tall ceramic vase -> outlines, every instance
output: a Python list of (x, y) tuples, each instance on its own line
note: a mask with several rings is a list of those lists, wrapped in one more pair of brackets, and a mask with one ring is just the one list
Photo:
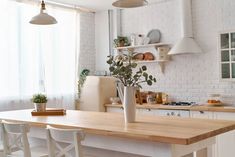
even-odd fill
[(123, 100), (124, 112), (125, 122), (128, 123), (130, 123), (135, 122), (136, 112), (136, 108), (135, 91), (135, 87), (125, 86), (124, 89), (124, 102)]

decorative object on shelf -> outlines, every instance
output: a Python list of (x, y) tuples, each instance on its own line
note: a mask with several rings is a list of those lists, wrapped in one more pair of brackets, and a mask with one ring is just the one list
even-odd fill
[(37, 112), (42, 112), (46, 111), (46, 104), (48, 100), (47, 101), (47, 96), (43, 94), (37, 94), (33, 95), (32, 99), (31, 99), (34, 104), (35, 110)]
[(143, 42), (144, 42), (144, 38), (143, 35), (139, 34), (138, 35), (136, 38), (136, 45), (144, 45)]
[(159, 43), (160, 42), (161, 36), (160, 30), (156, 29), (154, 29), (150, 31), (147, 35), (147, 37), (151, 40), (149, 42), (150, 44)]
[(155, 57), (154, 56), (151, 52), (145, 52), (144, 55), (144, 60), (149, 61), (155, 60), (154, 59)]
[(131, 34), (130, 38), (131, 42), (131, 44), (129, 45), (134, 46), (136, 45), (136, 34)]
[(143, 41), (143, 45), (148, 45), (150, 41), (150, 38), (148, 37), (144, 37)]
[(78, 85), (78, 98), (82, 97), (81, 96), (82, 88), (85, 82), (87, 76), (88, 76), (90, 72), (91, 71), (87, 69), (83, 69), (79, 76)]
[(136, 88), (142, 88), (141, 84), (143, 83), (147, 83), (147, 85), (151, 86), (152, 84), (156, 82), (156, 78), (155, 78), (147, 73), (147, 67), (145, 66), (140, 67), (138, 70), (134, 71), (137, 66), (137, 64), (132, 62), (132, 52), (127, 55), (128, 60), (126, 65), (124, 62), (125, 61), (121, 60), (116, 61), (113, 56), (108, 56), (108, 58), (107, 62), (110, 66), (109, 70), (110, 70), (112, 76), (118, 78), (124, 86), (124, 96), (123, 101), (124, 109), (125, 121), (126, 123), (130, 123), (135, 121), (136, 105), (135, 94)]
[(115, 47), (121, 47), (130, 46), (130, 45), (129, 41), (127, 37), (120, 36), (119, 35), (117, 39), (114, 39), (114, 43)]
[(115, 1), (112, 5), (115, 7), (122, 8), (130, 8), (141, 7), (146, 5), (149, 3), (145, 0), (119, 0)]
[(118, 97), (111, 97), (110, 100), (112, 104), (112, 105), (116, 105), (120, 103), (120, 98)]
[(45, 3), (44, 0), (41, 1), (41, 6), (40, 13), (32, 18), (29, 23), (37, 25), (49, 25), (56, 24), (57, 22), (57, 20), (53, 17), (49, 15), (46, 11)]
[(140, 61), (144, 60), (144, 54), (142, 53), (138, 53), (133, 56), (133, 60)]
[(158, 54), (158, 60), (169, 60), (169, 56), (168, 53), (170, 49), (168, 46), (161, 46), (163, 47), (159, 47), (157, 48)]

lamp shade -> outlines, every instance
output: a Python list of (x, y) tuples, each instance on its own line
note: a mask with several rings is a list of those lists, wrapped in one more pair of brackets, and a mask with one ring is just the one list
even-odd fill
[(148, 4), (149, 3), (145, 0), (119, 0), (117, 1), (112, 4), (114, 7), (123, 8), (132, 8), (144, 6)]
[(32, 18), (30, 21), (31, 24), (42, 25), (47, 25), (56, 24), (57, 22), (57, 20), (53, 17), (46, 13), (46, 10), (44, 1), (42, 0), (40, 13)]
[(53, 17), (49, 15), (46, 13), (41, 12), (41, 13), (33, 17), (30, 21), (31, 24), (42, 25), (47, 25), (56, 24), (57, 22), (57, 20)]

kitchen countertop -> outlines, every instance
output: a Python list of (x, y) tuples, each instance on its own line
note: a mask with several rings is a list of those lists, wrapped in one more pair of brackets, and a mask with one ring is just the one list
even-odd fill
[(189, 145), (218, 135), (235, 129), (235, 121), (213, 120), (174, 117), (152, 116), (138, 116), (137, 114), (136, 122), (134, 123), (125, 124), (123, 114), (116, 113), (94, 112), (81, 111), (71, 110), (67, 110), (67, 114), (63, 116), (32, 116), (31, 113), (32, 109), (27, 110), (20, 110), (0, 112), (0, 119), (5, 120), (11, 120), (21, 122), (25, 122), (35, 127), (40, 127), (44, 128), (47, 125), (53, 125), (58, 127), (71, 128), (78, 128), (82, 129), (87, 133), (105, 136), (119, 137), (127, 139), (143, 140), (147, 141), (167, 143), (172, 144)]
[[(144, 104), (142, 105), (137, 105), (137, 108), (144, 109), (157, 109), (174, 110), (181, 110), (198, 111), (204, 111), (221, 112), (234, 112), (235, 114), (235, 107), (231, 106), (212, 106), (204, 105), (188, 106), (173, 106), (158, 104)], [(121, 104), (115, 105), (110, 104), (106, 104), (105, 107), (114, 107), (119, 108), (123, 106)]]

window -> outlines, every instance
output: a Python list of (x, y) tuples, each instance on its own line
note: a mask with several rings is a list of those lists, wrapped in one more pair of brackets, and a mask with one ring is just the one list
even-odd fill
[[(41, 26), (29, 24), (29, 20), (35, 15), (39, 13), (39, 6), (37, 5), (26, 4), (8, 0), (1, 0), (0, 21), (1, 28), (0, 31), (0, 111), (4, 99), (4, 104), (12, 105), (12, 102), (23, 102), (25, 105), (27, 99), (29, 105), (29, 98), (35, 93), (45, 93), (52, 98), (51, 104), (62, 105), (69, 105), (72, 109), (76, 88), (76, 70), (79, 42), (79, 33), (76, 31), (79, 30), (79, 16), (78, 11), (59, 8), (47, 5), (47, 11), (57, 19), (58, 24), (49, 26)], [(68, 102), (63, 102), (67, 98)], [(61, 102), (57, 101), (61, 99)]]

